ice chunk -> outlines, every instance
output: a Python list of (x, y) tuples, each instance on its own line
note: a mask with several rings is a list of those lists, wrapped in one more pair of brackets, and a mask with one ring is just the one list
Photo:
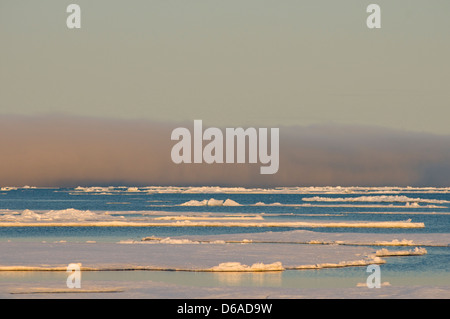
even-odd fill
[(200, 201), (194, 200), (190, 200), (190, 201), (180, 204), (180, 206), (206, 206), (207, 204), (207, 200)]
[(239, 262), (224, 262), (226, 263), (221, 263), (217, 266), (215, 266), (209, 269), (210, 271), (219, 272), (248, 272), (271, 271), (283, 271), (284, 269), (281, 262), (277, 262), (270, 264), (259, 263), (255, 263), (250, 266), (244, 264), (244, 265)]
[(210, 198), (212, 199), (199, 201), (195, 200), (191, 200), (187, 202), (180, 204), (180, 206), (242, 206), (234, 200), (228, 199), (224, 201), (222, 200), (217, 200), (213, 198)]
[(409, 250), (391, 251), (387, 250), (389, 249), (384, 248), (380, 250), (376, 251), (376, 256), (380, 257), (397, 256), (418, 256), (427, 254), (427, 250), (424, 248), (422, 248), (417, 247), (413, 250)]
[(241, 204), (240, 204), (235, 201), (230, 199), (226, 199), (223, 203), (223, 206), (241, 206)]
[(207, 205), (208, 206), (222, 206), (223, 204), (223, 200), (217, 200), (213, 198), (212, 198), (208, 200)]
[(303, 201), (310, 201), (333, 202), (404, 202), (412, 204), (412, 203), (416, 203), (416, 204), (420, 202), (425, 203), (436, 203), (440, 204), (445, 203), (450, 203), (450, 201), (444, 200), (433, 199), (421, 198), (411, 198), (403, 195), (389, 196), (384, 195), (382, 196), (371, 196), (349, 197), (342, 198), (326, 197), (319, 197), (319, 196), (303, 198)]

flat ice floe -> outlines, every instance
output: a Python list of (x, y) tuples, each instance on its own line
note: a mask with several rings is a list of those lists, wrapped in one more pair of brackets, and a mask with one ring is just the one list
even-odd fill
[[(208, 235), (196, 235), (177, 237), (171, 239), (179, 239), (181, 238), (199, 243), (237, 243), (244, 244), (255, 243), (294, 244), (321, 245), (334, 245), (377, 246), (397, 247), (406, 246), (412, 247), (417, 246), (446, 247), (450, 246), (450, 234), (434, 233), (391, 233), (387, 234), (379, 233), (329, 233), (306, 230), (289, 230), (291, 231), (246, 233), (234, 234)], [(146, 240), (156, 242), (160, 241), (164, 238), (149, 236), (142, 239), (145, 243)]]
[[(284, 227), (297, 228), (301, 227), (308, 228), (328, 227), (337, 228), (425, 228), (424, 223), (414, 222), (410, 219), (402, 221), (319, 221), (315, 220), (295, 221), (290, 221), (274, 218), (278, 215), (248, 214), (231, 214), (187, 212), (181, 215), (173, 212), (112, 212), (69, 209), (62, 210), (38, 211), (25, 210), (21, 211), (0, 211), (0, 226), (5, 227), (70, 226), (115, 227), (151, 227), (155, 226), (166, 227)], [(131, 216), (138, 213), (139, 217)], [(266, 218), (270, 216), (270, 221)]]
[(225, 262), (213, 267), (209, 269), (209, 271), (218, 272), (249, 272), (272, 271), (281, 271), (285, 270), (281, 262), (276, 262), (271, 264), (257, 263), (250, 266), (246, 265), (243, 265), (239, 262)]
[(421, 248), (417, 247), (413, 250), (399, 250), (395, 251), (389, 250), (385, 248), (376, 251), (376, 256), (380, 257), (399, 256), (419, 256), (427, 254), (427, 250), (425, 248), (419, 247)]
[(0, 254), (2, 258), (0, 265), (0, 271), (34, 271), (38, 270), (55, 271), (64, 271), (69, 263), (82, 263), (81, 270), (87, 271), (94, 270), (100, 271), (113, 270), (160, 270), (221, 272), (226, 271), (258, 271), (281, 271), (285, 269), (316, 269), (334, 265), (338, 267), (345, 266), (358, 266), (376, 263), (384, 263), (385, 261), (376, 256), (373, 248), (358, 246), (336, 246), (290, 245), (258, 244), (243, 245), (239, 244), (206, 245), (192, 244), (175, 245), (157, 244), (140, 245), (113, 243), (98, 243), (94, 244), (80, 243), (27, 243), (13, 242), (9, 243), (1, 242), (0, 247)]
[(4, 211), (0, 212), (0, 225), (3, 222), (13, 222), (18, 224), (22, 223), (43, 222), (77, 222), (115, 220), (123, 220), (124, 216), (111, 216), (104, 212), (95, 212), (87, 210), (80, 210), (69, 208), (70, 209), (58, 210), (53, 210), (41, 212), (34, 211), (26, 209), (20, 212), (14, 211)]
[[(181, 206), (194, 206), (192, 207), (201, 206), (259, 206), (266, 207), (264, 206), (295, 207), (338, 207), (361, 208), (431, 208), (446, 208), (446, 206), (428, 205), (421, 205), (415, 201), (414, 202), (406, 201), (404, 205), (382, 204), (335, 204), (318, 204), (314, 205), (310, 203), (305, 203), (289, 204), (277, 202), (271, 203), (258, 202), (254, 204), (241, 204), (231, 199), (219, 200), (212, 198), (199, 201), (197, 200), (192, 200), (179, 204)], [(178, 205), (158, 204), (153, 204), (154, 207), (163, 207), (178, 206)], [(312, 199), (310, 198), (303, 199), (307, 201), (314, 201), (320, 199), (318, 196)], [(350, 202), (363, 202), (363, 200), (344, 200)], [(370, 197), (372, 202), (374, 197)], [(334, 200), (329, 200), (330, 202), (334, 202)], [(324, 200), (326, 203), (328, 200)], [(340, 200), (336, 200), (338, 203)]]
[(79, 186), (71, 191), (72, 194), (91, 193), (105, 193), (103, 194), (132, 192), (165, 194), (166, 193), (203, 194), (294, 194), (371, 194), (416, 193), (450, 193), (450, 187), (358, 187), (345, 187), (337, 186), (315, 187), (287, 187), (265, 188), (229, 187), (210, 186), (198, 187), (155, 186), (137, 187), (120, 186), (98, 187), (83, 187)]
[[(424, 223), (414, 222), (410, 219), (401, 221), (324, 221), (320, 220), (288, 221), (278, 218), (281, 214), (235, 214), (186, 212), (182, 214), (174, 212), (144, 212), (124, 211), (116, 212), (79, 210), (70, 208), (62, 210), (40, 211), (25, 210), (21, 211), (12, 211), (6, 210), (0, 211), (0, 226), (5, 227), (71, 226), (120, 227), (151, 227), (155, 226), (166, 227), (287, 227), (296, 228), (300, 227), (309, 228), (325, 227), (340, 228), (425, 228)], [(314, 216), (312, 213), (306, 216)], [(329, 216), (323, 214), (317, 216)]]
[(241, 206), (240, 204), (235, 201), (230, 199), (226, 199), (225, 201), (221, 200), (217, 200), (213, 198), (210, 198), (212, 199), (199, 201), (195, 200), (191, 200), (180, 205), (181, 206)]
[[(43, 243), (0, 242), (1, 263), (0, 261), (0, 271), (65, 271), (69, 263), (81, 263), (84, 271), (95, 270), (99, 271), (114, 270), (163, 270), (217, 272), (251, 272), (316, 269), (364, 266), (372, 264), (382, 264), (386, 262), (382, 257), (409, 256), (419, 256), (428, 253), (423, 246), (408, 250), (373, 249), (373, 247), (357, 244), (351, 245), (352, 240), (358, 243), (358, 239), (353, 238), (355, 234), (329, 234), (306, 231), (279, 232), (197, 236), (189, 236), (170, 238), (147, 237), (140, 241), (124, 241), (117, 243)], [(393, 234), (372, 234), (373, 238), (364, 241), (370, 245), (376, 243), (381, 235), (389, 242), (393, 243), (397, 235)], [(426, 239), (420, 234), (410, 234), (414, 240), (409, 240), (408, 245), (425, 243), (432, 244), (434, 240)]]
[(370, 196), (348, 197), (343, 198), (325, 197), (308, 197), (301, 199), (304, 201), (327, 202), (401, 202), (410, 203), (410, 206), (415, 203), (433, 203), (437, 204), (450, 203), (450, 201), (444, 200), (433, 199), (423, 198), (411, 198), (403, 195), (389, 196), (385, 195), (383, 196)]
[(264, 220), (263, 216), (259, 215), (249, 216), (242, 216), (238, 215), (234, 216), (233, 215), (217, 216), (189, 216), (181, 215), (179, 216), (170, 216), (156, 217), (153, 219), (158, 220), (186, 220), (184, 221), (201, 220), (205, 221), (208, 220), (218, 220), (222, 221), (231, 220)]

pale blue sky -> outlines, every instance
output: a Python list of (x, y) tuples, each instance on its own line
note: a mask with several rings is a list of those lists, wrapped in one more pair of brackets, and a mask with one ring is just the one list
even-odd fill
[[(138, 118), (162, 121), (192, 121), (197, 118), (212, 125), (254, 125), (274, 127), (278, 125), (307, 125), (321, 123), (372, 125), (443, 134), (450, 134), (450, 18), (450, 0), (419, 1), (415, 0), (377, 1), (346, 0), (306, 1), (229, 0), (225, 1), (197, 0), (97, 1), (33, 1), (1, 0), (0, 5), (0, 114), (63, 114), (99, 117)], [(66, 26), (66, 6), (71, 3), (80, 4), (82, 11), (82, 29), (69, 31)], [(377, 2), (382, 8), (382, 29), (370, 31), (366, 26), (366, 6)]]

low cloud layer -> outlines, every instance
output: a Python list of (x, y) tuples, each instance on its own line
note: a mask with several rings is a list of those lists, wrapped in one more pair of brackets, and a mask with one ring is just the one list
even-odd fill
[(280, 127), (280, 170), (275, 175), (260, 175), (260, 164), (173, 164), (170, 154), (175, 141), (171, 141), (170, 136), (173, 129), (182, 126), (191, 129), (194, 123), (159, 123), (135, 120), (118, 120), (56, 116), (31, 117), (19, 116), (1, 116), (0, 121), (0, 186), (59, 186), (114, 185), (226, 185), (268, 187), (279, 186), (396, 186), (450, 186), (450, 136), (445, 136), (397, 131), (382, 128), (337, 126)]

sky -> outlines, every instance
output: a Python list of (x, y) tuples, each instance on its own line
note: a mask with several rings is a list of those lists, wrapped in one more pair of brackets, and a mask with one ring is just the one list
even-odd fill
[[(0, 184), (66, 185), (79, 183), (202, 184), (334, 184), (445, 184), (442, 178), (449, 175), (448, 165), (450, 101), (450, 18), (450, 2), (446, 0), (307, 1), (231, 0), (106, 1), (2, 0), (0, 4), (0, 106), (1, 140)], [(280, 170), (275, 176), (263, 177), (250, 170), (243, 176), (242, 166), (200, 168), (189, 166), (173, 166), (167, 156), (173, 143), (170, 139), (170, 130), (183, 124), (190, 125), (196, 119), (202, 119), (206, 125), (222, 127), (279, 127), (282, 144)], [(68, 29), (66, 8), (71, 2), (81, 6), (81, 29)], [(366, 8), (372, 2), (381, 6), (381, 29), (368, 29)], [(161, 163), (161, 168), (184, 174), (173, 177), (145, 169), (145, 163)], [(127, 167), (125, 158), (110, 160), (128, 151), (128, 158), (142, 162), (133, 169)], [(71, 160), (61, 154), (72, 154), (82, 148), (87, 157)], [(344, 138), (329, 143), (323, 139), (327, 132)], [(96, 142), (112, 146), (99, 153), (92, 145)], [(159, 152), (139, 150), (136, 139)], [(107, 158), (111, 161), (110, 171), (100, 168)], [(130, 129), (136, 126), (145, 131), (145, 138)], [(69, 142), (62, 143), (56, 136), (66, 136)], [(117, 133), (103, 134), (108, 126)], [(380, 159), (377, 166), (367, 155)], [(343, 170), (340, 163), (354, 163)], [(368, 173), (373, 168), (386, 174)], [(353, 135), (362, 136), (358, 143), (353, 140)], [(118, 143), (126, 135), (129, 142)], [(381, 138), (388, 131), (391, 138)], [(313, 139), (320, 142), (311, 148)], [(70, 129), (60, 125), (62, 120)], [(124, 150), (113, 150), (113, 145)]]
[[(69, 187), (98, 185), (109, 186), (133, 185), (138, 186), (160, 185), (179, 186), (237, 186), (260, 187), (293, 186), (424, 186), (447, 187), (450, 179), (450, 136), (407, 132), (390, 129), (381, 130), (377, 127), (320, 125), (280, 127), (279, 171), (269, 176), (260, 174), (261, 163), (249, 164), (174, 164), (171, 159), (171, 149), (175, 142), (170, 140), (173, 124), (150, 122), (146, 120), (101, 119), (88, 117), (56, 116), (29, 117), (16, 115), (0, 117), (0, 149), (7, 150), (0, 153), (0, 186), (58, 186)], [(184, 123), (186, 128), (192, 131), (193, 123)]]

